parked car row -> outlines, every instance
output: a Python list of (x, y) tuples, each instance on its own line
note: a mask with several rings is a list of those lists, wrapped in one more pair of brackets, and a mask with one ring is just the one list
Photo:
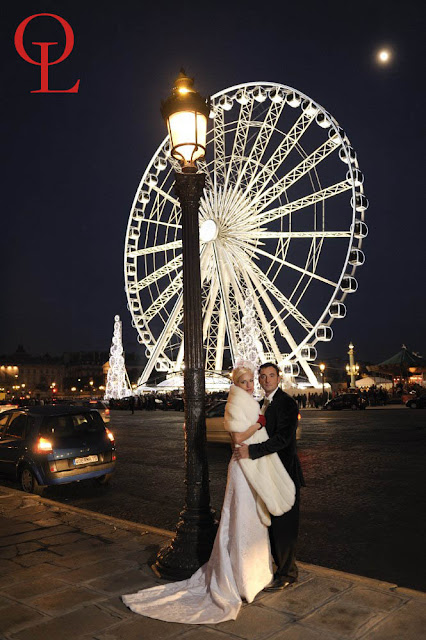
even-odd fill
[(426, 408), (426, 395), (421, 395), (423, 396), (415, 396), (407, 401), (406, 404), (407, 407), (413, 409), (422, 409)]
[[(206, 411), (206, 427), (207, 441), (214, 443), (231, 443), (231, 437), (228, 431), (225, 430), (224, 425), (224, 417), (226, 400), (219, 400)], [(299, 412), (298, 417), (298, 425), (296, 435), (296, 439), (299, 440), (301, 436), (301, 426), (300, 424), (301, 416)]]
[(88, 479), (92, 479), (100, 484), (107, 484), (113, 474), (116, 462), (116, 451), (113, 435), (106, 426), (98, 410), (89, 406), (53, 405), (8, 409), (0, 414), (0, 473), (19, 482), (23, 490), (32, 493), (41, 493), (47, 485), (56, 485)]
[(342, 410), (346, 409), (355, 410), (362, 410), (366, 408), (367, 404), (367, 400), (363, 397), (355, 393), (345, 393), (332, 398), (325, 403), (322, 407), (323, 410)]

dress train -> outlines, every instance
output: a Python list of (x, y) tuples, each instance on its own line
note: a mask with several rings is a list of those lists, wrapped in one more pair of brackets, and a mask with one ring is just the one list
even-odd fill
[(242, 604), (242, 598), (249, 602), (271, 581), (273, 576), (268, 529), (260, 520), (256, 506), (257, 496), (248, 483), (239, 463), (231, 459), (228, 469), (228, 477), (220, 523), (209, 561), (197, 570), (189, 579), (142, 590), (122, 597), (124, 603), (133, 611), (139, 614), (166, 621), (190, 624), (211, 624), (236, 619)]

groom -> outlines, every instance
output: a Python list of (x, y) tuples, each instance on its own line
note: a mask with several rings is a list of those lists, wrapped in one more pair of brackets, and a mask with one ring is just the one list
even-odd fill
[(264, 403), (267, 407), (264, 413), (266, 420), (266, 428), (269, 439), (263, 443), (249, 445), (243, 444), (233, 452), (236, 459), (247, 458), (256, 459), (272, 453), (277, 452), (285, 468), (294, 482), (296, 489), (296, 497), (294, 505), (290, 511), (280, 516), (271, 516), (271, 524), (269, 531), (272, 553), (277, 569), (272, 582), (264, 591), (278, 591), (285, 588), (297, 580), (298, 572), (295, 560), (299, 523), (300, 487), (305, 485), (303, 474), (296, 449), (296, 433), (298, 421), (298, 410), (297, 403), (287, 394), (278, 387), (280, 380), (280, 371), (276, 364), (267, 362), (259, 367), (259, 382), (265, 393)]

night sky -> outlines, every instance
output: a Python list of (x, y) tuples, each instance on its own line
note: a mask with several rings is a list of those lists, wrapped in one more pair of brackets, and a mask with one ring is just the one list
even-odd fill
[[(330, 344), (317, 345), (320, 357), (344, 356), (350, 339), (355, 343), (357, 359), (379, 362), (398, 351), (402, 343), (426, 355), (425, 239), (426, 235), (424, 169), (425, 138), (424, 117), (425, 94), (424, 45), (426, 28), (423, 2), (263, 2), (251, 6), (246, 2), (96, 2), (4, 2), (1, 21), (3, 177), (1, 227), (2, 262), (0, 332), (0, 353), (13, 353), (20, 342), (30, 354), (60, 354), (65, 351), (109, 350), (115, 313), (123, 319), (124, 345), (127, 351), (141, 350), (127, 310), (122, 266), (125, 233), (131, 204), (143, 171), (166, 133), (159, 111), (160, 100), (166, 97), (181, 66), (195, 79), (198, 90), (207, 95), (241, 82), (270, 81), (292, 86), (313, 98), (334, 116), (347, 133), (357, 153), (370, 205), (366, 217), (370, 232), (363, 246), (367, 263), (357, 270), (358, 292), (347, 300), (348, 318), (333, 324), (335, 337)], [(74, 29), (75, 47), (65, 62), (49, 68), (49, 87), (68, 90), (80, 78), (78, 94), (30, 94), (40, 87), (40, 67), (25, 62), (16, 52), (13, 40), (16, 28), (28, 15), (50, 12), (64, 17)], [(29, 24), (24, 40), (28, 53), (38, 60), (41, 48), (30, 44), (34, 41), (60, 42), (49, 50), (63, 52), (63, 28), (50, 18), (41, 18)], [(378, 65), (374, 55), (385, 45), (394, 53), (389, 65)]]

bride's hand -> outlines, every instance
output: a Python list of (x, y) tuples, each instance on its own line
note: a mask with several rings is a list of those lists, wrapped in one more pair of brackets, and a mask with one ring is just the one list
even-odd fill
[(249, 450), (248, 445), (244, 444), (241, 444), (238, 448), (236, 447), (233, 454), (233, 459), (238, 460), (243, 459), (247, 459), (250, 457), (249, 454)]

